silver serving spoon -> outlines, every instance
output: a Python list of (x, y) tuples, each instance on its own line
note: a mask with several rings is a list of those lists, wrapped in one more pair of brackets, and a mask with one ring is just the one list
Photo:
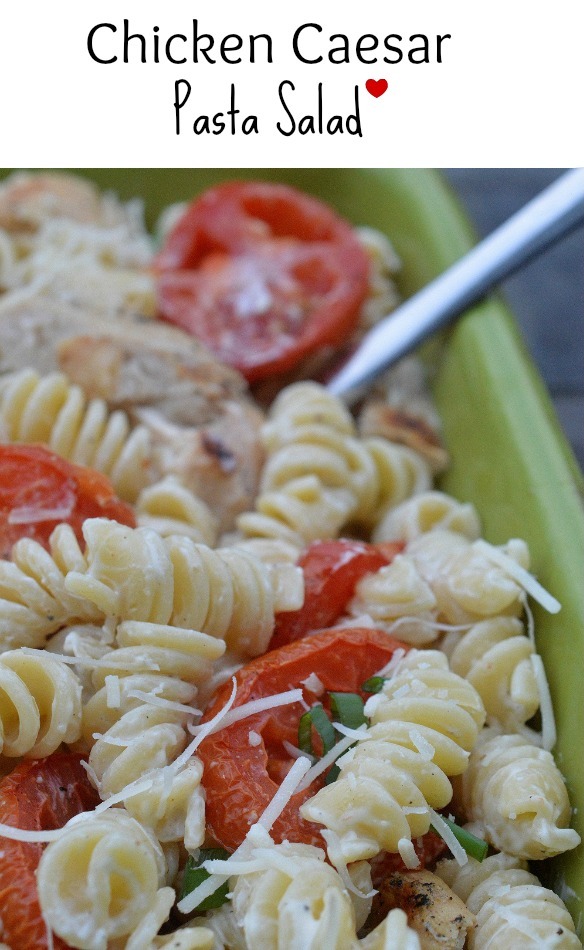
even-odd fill
[(565, 173), (451, 267), (380, 322), (365, 336), (357, 350), (328, 384), (328, 390), (350, 402), (362, 394), (364, 387), (428, 336), (452, 320), (481, 298), (487, 291), (584, 221), (584, 167)]

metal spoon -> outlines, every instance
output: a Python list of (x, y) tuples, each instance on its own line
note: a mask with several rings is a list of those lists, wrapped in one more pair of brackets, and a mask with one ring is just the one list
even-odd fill
[(584, 221), (584, 167), (565, 173), (451, 267), (380, 322), (365, 336), (357, 350), (328, 384), (328, 390), (350, 402), (362, 394), (363, 388), (392, 364), (415, 347), (428, 336), (452, 320), (477, 301), (490, 289)]

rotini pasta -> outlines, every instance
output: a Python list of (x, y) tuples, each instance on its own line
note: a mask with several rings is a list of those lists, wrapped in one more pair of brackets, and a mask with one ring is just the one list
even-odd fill
[(359, 942), (359, 947), (363, 950), (422, 950), (422, 944), (416, 932), (409, 926), (406, 914), (401, 910), (396, 908), (389, 913), (383, 922)]
[(285, 946), (319, 950), (324, 947), (335, 950), (420, 950), (421, 945), (416, 934), (408, 925), (406, 913), (396, 909), (366, 937), (359, 939), (357, 935), (368, 915), (372, 896), (370, 870), (365, 861), (350, 868), (350, 891), (333, 868), (324, 862), (324, 852), (313, 846), (285, 843), (256, 851), (256, 862), (263, 864), (262, 869), (232, 878), (233, 896), (230, 904), (194, 922), (212, 928), (216, 941), (215, 946), (229, 950), (272, 950)]
[[(102, 799), (116, 794), (146, 775), (152, 780), (150, 787), (128, 798), (125, 803), (127, 811), (152, 831), (162, 843), (185, 841), (186, 847), (194, 849), (201, 846), (204, 836), (204, 800), (200, 785), (202, 766), (193, 758), (175, 773), (163, 772), (183, 750), (187, 743), (186, 726), (197, 711), (191, 706), (197, 694), (196, 683), (207, 677), (211, 670), (210, 660), (217, 658), (225, 647), (221, 642), (198, 632), (165, 628), (170, 637), (161, 647), (159, 625), (128, 622), (135, 634), (145, 629), (140, 640), (132, 647), (120, 647), (111, 654), (111, 668), (105, 663), (94, 672), (94, 682), (98, 690), (83, 708), (83, 736), (91, 750), (88, 762)], [(132, 672), (141, 665), (159, 669), (158, 673)], [(173, 635), (177, 635), (179, 650), (171, 649)]]
[(470, 504), (464, 504), (439, 491), (425, 491), (417, 494), (398, 505), (391, 508), (376, 528), (373, 536), (376, 541), (402, 540), (409, 542), (423, 534), (435, 529), (451, 531), (463, 535), (472, 542), (480, 536), (480, 522), (474, 506)]
[(363, 445), (373, 460), (377, 475), (377, 498), (365, 521), (365, 528), (372, 529), (381, 521), (389, 510), (412, 496), (428, 490), (432, 483), (431, 468), (421, 455), (407, 446), (396, 444), (376, 435), (362, 439)]
[(0, 382), (0, 431), (5, 442), (39, 442), (47, 445), (58, 454), (72, 462), (92, 467), (108, 475), (118, 495), (132, 503), (149, 480), (148, 466), (150, 447), (148, 430), (141, 425), (132, 429), (126, 414), (119, 410), (110, 413), (104, 401), (99, 399), (88, 400), (80, 387), (70, 383), (64, 374), (52, 373), (42, 377), (34, 369), (26, 369), (5, 377)]
[[(448, 623), (459, 624), (469, 623), (501, 614), (517, 615), (523, 611), (523, 591), (520, 585), (499, 566), (495, 564), (476, 546), (477, 542), (471, 542), (461, 534), (450, 531), (435, 529), (420, 536), (408, 545), (406, 551), (414, 560), (419, 571), (434, 592), (437, 600), (438, 617)], [(529, 554), (525, 542), (514, 540), (507, 545), (506, 552), (510, 558), (524, 568), (529, 567)]]
[(55, 658), (26, 654), (18, 649), (0, 654), (0, 753), (9, 757), (28, 756), (32, 758), (39, 758), (49, 755), (58, 749), (62, 742), (73, 743), (78, 739), (81, 731), (81, 685), (74, 673), (64, 664)]
[(350, 613), (357, 617), (369, 615), (375, 624), (390, 629), (398, 618), (408, 622), (400, 622), (398, 636), (404, 641), (416, 646), (426, 645), (435, 640), (439, 632), (436, 624), (423, 622), (434, 618), (432, 612), (437, 603), (433, 591), (420, 574), (413, 559), (407, 555), (397, 555), (392, 562), (378, 571), (367, 575), (358, 583), (354, 597), (349, 606)]
[(165, 887), (167, 868), (162, 849), (151, 834), (121, 809), (112, 810), (71, 823), (57, 840), (49, 844), (42, 855), (38, 871), (38, 890), (42, 909), (48, 923), (55, 932), (72, 946), (85, 950), (106, 950), (110, 941), (130, 937), (158, 900), (161, 888), (168, 899), (168, 911), (174, 896), (172, 889)]
[(41, 647), (49, 636), (63, 626), (77, 620), (90, 623), (100, 623), (103, 619), (103, 614), (94, 604), (69, 592), (65, 586), (65, 577), (68, 571), (85, 569), (86, 563), (72, 529), (67, 524), (57, 526), (50, 539), (50, 553), (32, 539), (22, 538), (12, 547), (12, 561), (0, 560), (0, 653), (20, 646)]
[(404, 658), (398, 672), (370, 702), (371, 724), (365, 738), (339, 760), (340, 774), (335, 782), (323, 788), (299, 809), (304, 818), (322, 824), (335, 834), (335, 845), (328, 851), (337, 855), (336, 861), (347, 862), (370, 858), (382, 850), (398, 853), (402, 841), (427, 833), (431, 820), (429, 808), (445, 808), (452, 796), (452, 787), (447, 776), (459, 775), (466, 769), (469, 751), (473, 748), (484, 719), (484, 707), (473, 686), (449, 671), (446, 658), (440, 652), (411, 650)]
[(581, 842), (577, 832), (569, 828), (570, 806), (565, 783), (550, 753), (530, 743), (520, 735), (490, 735), (487, 731), (481, 742), (471, 754), (468, 770), (462, 779), (462, 798), (468, 819), (480, 826), (485, 838), (495, 847), (517, 857), (539, 860), (570, 850)]
[[(275, 611), (296, 609), (302, 602), (302, 579), (300, 570), (289, 564), (282, 564), (269, 568), (252, 555), (235, 547), (214, 551), (183, 536), (163, 538), (148, 528), (129, 529), (105, 519), (89, 519), (84, 524), (86, 566), (81, 570), (70, 572), (65, 582), (68, 590), (93, 604), (106, 616), (113, 616), (120, 620), (148, 621), (201, 631), (223, 639), (233, 652), (254, 655), (265, 651), (273, 629)], [(287, 578), (286, 586), (282, 582), (282, 573)]]
[(534, 668), (531, 658), (535, 652), (534, 646), (524, 632), (523, 625), (516, 617), (496, 617), (473, 625), (460, 639), (450, 655), (450, 668), (470, 681), (476, 688), (484, 703), (487, 715), (487, 724), (499, 725), (504, 732), (515, 732), (533, 716), (539, 707), (540, 699)]
[(237, 521), (238, 528), (246, 535), (262, 534), (271, 537), (281, 537), (294, 543), (308, 542), (319, 537), (336, 536), (343, 526), (351, 522), (371, 527), (388, 507), (415, 492), (430, 488), (430, 470), (421, 457), (406, 447), (393, 445), (382, 438), (359, 439), (351, 416), (340, 402), (315, 383), (299, 383), (284, 390), (275, 401), (263, 432), (268, 458), (262, 477), (260, 494), (256, 502), (256, 511), (241, 515)]
[(542, 886), (536, 876), (528, 872), (520, 861), (502, 853), (487, 858), (482, 864), (471, 858), (465, 867), (460, 868), (455, 861), (441, 861), (436, 870), (466, 903), (470, 910), (477, 915), (477, 927), (469, 934), (469, 950), (484, 950), (496, 946), (504, 950), (513, 950), (517, 947), (531, 948), (556, 947), (560, 950), (582, 947), (575, 933), (573, 922), (561, 899), (553, 892)]
[(242, 928), (247, 946), (275, 950), (281, 945), (284, 937), (289, 944), (313, 950), (326, 946), (338, 948), (356, 943), (354, 910), (348, 894), (335, 870), (324, 862), (324, 853), (308, 846), (282, 844), (266, 851), (267, 870), (238, 877), (234, 888), (232, 901), (234, 913)]
[(217, 543), (218, 526), (214, 516), (205, 502), (198, 498), (174, 476), (169, 475), (158, 482), (143, 489), (136, 500), (138, 526), (151, 528), (162, 536), (177, 535), (184, 535), (195, 541), (212, 547)]

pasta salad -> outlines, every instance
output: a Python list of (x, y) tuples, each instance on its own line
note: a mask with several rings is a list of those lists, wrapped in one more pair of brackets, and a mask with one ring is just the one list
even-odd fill
[(53, 175), (13, 176), (0, 190), (0, 786), (0, 946), (21, 950), (42, 948), (222, 950), (481, 947), (581, 947), (563, 899), (540, 883), (533, 864), (579, 847), (564, 779), (553, 757), (555, 725), (545, 671), (536, 647), (530, 601), (556, 613), (561, 605), (531, 574), (529, 546), (517, 537), (498, 547), (483, 540), (479, 512), (435, 487), (449, 461), (421, 362), (407, 359), (383, 379), (353, 414), (325, 388), (326, 375), (397, 302), (397, 257), (383, 234), (351, 226), (324, 204), (285, 186), (251, 182), (223, 184), (162, 216), (160, 249), (155, 252), (134, 204), (125, 205), (80, 179)]

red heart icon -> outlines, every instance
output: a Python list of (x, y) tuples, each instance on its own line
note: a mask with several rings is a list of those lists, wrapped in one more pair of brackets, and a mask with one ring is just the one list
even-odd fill
[(368, 79), (365, 84), (367, 90), (373, 97), (378, 98), (384, 94), (388, 87), (388, 83), (386, 79), (382, 79), (376, 80), (372, 79)]

